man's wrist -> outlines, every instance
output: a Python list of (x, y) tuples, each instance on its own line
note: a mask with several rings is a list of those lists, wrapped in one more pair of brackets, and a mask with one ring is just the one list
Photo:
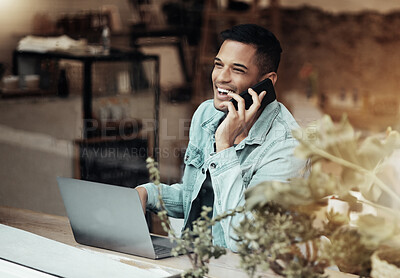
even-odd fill
[(146, 188), (142, 187), (136, 187), (135, 189), (138, 191), (140, 200), (141, 202), (142, 207), (144, 212), (146, 211), (146, 207), (148, 198), (148, 194)]

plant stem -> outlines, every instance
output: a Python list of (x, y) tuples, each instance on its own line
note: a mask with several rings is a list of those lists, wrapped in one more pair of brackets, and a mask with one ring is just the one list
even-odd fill
[(369, 205), (378, 209), (380, 209), (389, 213), (395, 217), (399, 219), (400, 219), (400, 216), (397, 211), (396, 211), (392, 209), (375, 203), (368, 200), (362, 200), (358, 199), (357, 201), (363, 204)]
[(315, 153), (331, 161), (343, 166), (354, 170), (366, 175), (367, 176), (371, 178), (375, 181), (377, 186), (387, 193), (394, 199), (398, 202), (400, 202), (400, 197), (388, 186), (383, 182), (372, 172), (360, 166), (343, 159), (330, 154), (329, 153), (325, 151), (315, 147), (315, 146), (304, 141), (301, 142), (306, 145), (309, 148)]

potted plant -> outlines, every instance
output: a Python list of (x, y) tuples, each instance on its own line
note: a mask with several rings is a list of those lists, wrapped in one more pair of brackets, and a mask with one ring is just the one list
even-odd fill
[[(394, 271), (399, 271), (400, 239), (400, 210), (391, 206), (400, 204), (399, 190), (393, 189), (400, 186), (400, 181), (393, 179), (397, 165), (393, 161), (393, 152), (400, 147), (400, 137), (398, 133), (389, 129), (384, 137), (380, 135), (369, 136), (364, 138), (352, 128), (345, 116), (338, 124), (333, 123), (329, 116), (324, 116), (321, 120), (305, 128), (293, 132), (293, 136), (300, 142), (294, 153), (299, 157), (308, 160), (310, 168), (305, 177), (292, 179), (285, 183), (273, 181), (264, 182), (246, 191), (246, 208), (239, 208), (213, 219), (208, 219), (206, 211), (195, 225), (193, 231), (185, 231), (178, 248), (189, 248), (182, 239), (197, 240), (194, 255), (200, 264), (193, 263), (193, 269), (183, 274), (189, 277), (199, 277), (207, 273), (206, 263), (209, 258), (221, 256), (225, 251), (212, 245), (211, 226), (222, 218), (239, 212), (245, 214), (241, 224), (236, 228), (238, 253), (241, 258), (241, 267), (252, 277), (261, 271), (269, 269), (285, 277), (326, 277), (324, 270), (328, 267), (337, 267), (342, 271), (364, 276), (383, 277), (394, 277)], [(165, 212), (161, 212), (161, 217), (167, 221)]]

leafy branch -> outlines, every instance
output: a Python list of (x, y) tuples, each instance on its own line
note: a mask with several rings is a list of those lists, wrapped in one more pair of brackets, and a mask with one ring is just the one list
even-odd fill
[(218, 222), (228, 217), (232, 217), (237, 213), (243, 212), (243, 208), (239, 207), (212, 218), (207, 215), (211, 212), (212, 208), (204, 206), (202, 207), (202, 211), (199, 218), (193, 222), (192, 229), (186, 228), (182, 233), (181, 237), (178, 237), (172, 228), (162, 196), (159, 172), (157, 168), (157, 165), (151, 157), (146, 160), (150, 176), (150, 180), (158, 187), (158, 192), (159, 210), (158, 215), (161, 220), (161, 224), (165, 232), (168, 232), (170, 238), (178, 244), (172, 251), (172, 255), (177, 256), (183, 254), (187, 256), (193, 268), (187, 270), (181, 274), (181, 277), (202, 277), (207, 276), (208, 270), (208, 263), (211, 258), (218, 258), (226, 253), (226, 249), (223, 247), (213, 245), (212, 227)]
[[(388, 186), (380, 179), (377, 177), (376, 172), (378, 171), (372, 171), (350, 161), (346, 160), (341, 157), (333, 155), (326, 150), (315, 144), (313, 144), (313, 141), (303, 139), (299, 132), (294, 132), (293, 134), (296, 139), (302, 144), (302, 149), (308, 149), (308, 152), (313, 154), (315, 160), (315, 156), (321, 158), (325, 158), (325, 159), (342, 166), (351, 169), (369, 177), (384, 191), (388, 193), (393, 198), (398, 202), (400, 202), (400, 197)], [(393, 147), (400, 146), (399, 138), (397, 133), (392, 132), (388, 135), (397, 138), (387, 138), (390, 144), (395, 143)], [(379, 168), (381, 161), (377, 163), (376, 169)], [(352, 153), (353, 157), (357, 157), (358, 154)], [(393, 142), (392, 140), (396, 140), (398, 142)], [(383, 151), (383, 155), (387, 154)]]
[[(400, 134), (394, 131), (388, 131), (386, 138), (371, 136), (361, 140), (345, 117), (339, 124), (334, 124), (329, 117), (325, 116), (319, 122), (304, 129), (293, 132), (293, 136), (300, 142), (294, 153), (298, 156), (311, 162), (311, 171), (307, 177), (290, 179), (285, 183), (274, 181), (263, 182), (245, 191), (246, 207), (229, 211), (212, 219), (207, 216), (211, 208), (204, 207), (200, 217), (193, 224), (193, 229), (183, 231), (181, 239), (177, 237), (171, 227), (161, 195), (161, 186), (158, 187), (160, 208), (159, 214), (163, 227), (178, 244), (174, 251), (175, 255), (182, 253), (187, 255), (192, 265), (191, 269), (182, 274), (182, 277), (202, 277), (208, 274), (207, 264), (211, 258), (217, 258), (226, 253), (224, 248), (213, 246), (211, 228), (216, 222), (242, 212), (244, 216), (238, 227), (234, 227), (237, 238), (238, 253), (241, 259), (241, 266), (252, 278), (261, 271), (269, 269), (280, 275), (287, 277), (308, 277), (319, 278), (326, 277), (323, 270), (330, 265), (338, 265), (341, 270), (367, 276), (371, 269), (371, 255), (385, 244), (400, 248), (400, 240), (399, 211), (378, 203), (379, 199), (385, 194), (392, 199), (394, 203), (400, 203), (400, 196), (379, 177), (388, 165), (387, 160), (394, 150), (400, 148)], [(328, 209), (328, 204), (334, 199), (347, 204), (349, 209), (340, 213)], [(156, 185), (160, 184), (158, 171), (153, 161), (149, 158), (148, 165), (151, 178)], [(378, 215), (360, 213), (364, 206), (372, 206), (378, 210)], [(327, 162), (333, 164), (340, 172), (328, 172), (324, 167)], [(350, 219), (350, 213), (356, 213), (358, 217), (356, 223)], [(355, 191), (360, 191), (362, 198), (353, 196)]]
[(312, 225), (314, 218), (305, 214), (291, 213), (286, 209), (281, 207), (275, 203), (269, 203), (265, 205), (255, 207), (250, 217), (246, 215), (240, 226), (235, 229), (238, 236), (238, 252), (241, 258), (241, 267), (247, 272), (250, 277), (253, 277), (260, 271), (271, 269), (276, 273), (288, 277), (312, 277), (317, 278), (326, 277), (323, 275), (324, 269), (330, 264), (325, 260), (318, 260), (317, 252), (318, 246), (318, 239), (321, 234), (318, 230), (313, 228)]
[[(397, 221), (399, 212), (376, 202), (385, 192), (395, 203), (399, 203), (400, 197), (377, 176), (385, 169), (387, 159), (395, 149), (400, 148), (400, 137), (398, 133), (390, 130), (385, 139), (374, 136), (368, 137), (361, 141), (345, 117), (339, 124), (334, 124), (329, 117), (325, 116), (318, 122), (304, 129), (292, 132), (294, 136), (300, 143), (294, 153), (301, 158), (310, 160), (311, 172), (307, 178), (294, 178), (285, 183), (272, 181), (264, 182), (246, 191), (246, 205), (255, 217), (253, 226), (249, 220), (242, 221), (239, 231), (242, 243), (241, 249), (242, 257), (247, 253), (252, 253), (251, 261), (259, 260), (256, 265), (244, 259), (249, 274), (254, 275), (256, 268), (269, 269), (287, 277), (319, 277), (322, 267), (334, 264), (338, 265), (342, 270), (366, 276), (371, 269), (371, 256), (375, 250), (384, 244), (392, 244), (400, 246), (400, 228)], [(349, 209), (343, 213), (325, 212), (325, 217), (321, 216), (321, 211), (327, 210), (327, 205), (333, 196), (338, 200), (348, 204)], [(391, 218), (386, 218), (381, 215), (359, 214), (364, 203), (382, 211), (391, 213)], [(299, 253), (297, 247), (306, 246), (307, 242), (311, 242), (318, 247), (315, 256), (309, 257), (306, 249)], [(327, 162), (341, 170), (338, 174), (326, 171), (323, 166)], [(349, 215), (353, 212), (358, 214), (357, 222), (351, 223)], [(359, 191), (365, 199), (358, 199), (352, 195), (352, 191)], [(285, 222), (274, 221), (275, 217), (281, 220), (283, 216)], [(260, 248), (254, 251), (252, 245)], [(276, 237), (284, 233), (286, 237)], [(253, 238), (257, 245), (248, 239)], [(260, 246), (260, 242), (269, 243)], [(262, 229), (254, 229), (260, 225)], [(314, 217), (319, 213), (319, 218)]]
[[(314, 125), (305, 129), (294, 131), (293, 136), (302, 144), (295, 150), (295, 154), (304, 159), (311, 159), (312, 164), (320, 160), (326, 160), (343, 167), (342, 180), (353, 187), (357, 187), (366, 194), (374, 188), (371, 188), (374, 183), (377, 186), (383, 191), (389, 194), (395, 201), (400, 202), (400, 197), (376, 175), (383, 167), (385, 159), (396, 149), (400, 147), (400, 134), (394, 131), (389, 131), (386, 138), (382, 140), (376, 136), (368, 137), (359, 145), (359, 135), (355, 133), (346, 117), (343, 117), (341, 122), (337, 126), (333, 123), (329, 116), (324, 116), (321, 120)], [(372, 193), (371, 199), (375, 200), (380, 196), (380, 192)]]

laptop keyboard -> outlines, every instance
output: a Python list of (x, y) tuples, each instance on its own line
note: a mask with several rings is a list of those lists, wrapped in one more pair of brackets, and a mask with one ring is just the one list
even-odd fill
[(169, 254), (171, 253), (171, 249), (170, 247), (166, 247), (161, 245), (153, 244), (154, 248), (156, 254), (161, 255), (165, 254)]

